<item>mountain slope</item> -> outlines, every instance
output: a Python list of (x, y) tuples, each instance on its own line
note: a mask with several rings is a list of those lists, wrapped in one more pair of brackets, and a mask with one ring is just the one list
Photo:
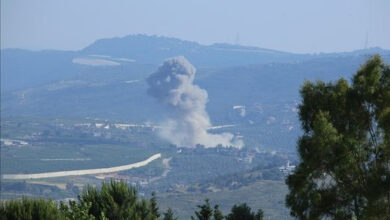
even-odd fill
[(173, 38), (151, 36), (139, 35), (132, 35), (121, 38), (104, 39), (99, 40), (82, 50), (81, 53), (86, 54), (98, 54), (130, 58), (142, 63), (158, 64), (168, 57), (180, 56), (184, 56), (192, 62), (195, 66), (202, 67), (212, 67), (233, 66), (274, 62), (282, 62), (297, 61), (305, 59), (311, 56), (289, 53), (252, 47), (247, 47), (235, 45), (223, 44), (214, 44), (209, 46), (203, 45), (194, 42), (184, 41)]
[(44, 51), (36, 52), (21, 50), (1, 50), (1, 117), (17, 116), (68, 117), (82, 118), (93, 117), (141, 123), (161, 121), (169, 112), (146, 94), (147, 86), (145, 79), (155, 70), (163, 59), (178, 55), (185, 55), (197, 69), (195, 83), (208, 92), (207, 110), (214, 125), (237, 125), (229, 132), (238, 132), (245, 137), (245, 142), (254, 147), (286, 148), (293, 149), (299, 130), (296, 105), (299, 101), (299, 89), (304, 80), (335, 80), (341, 77), (349, 79), (366, 59), (369, 53), (381, 53), (386, 62), (390, 62), (390, 51), (382, 50), (378, 48), (353, 52), (313, 55), (300, 55), (258, 48), (219, 44), (208, 46), (177, 39), (138, 35), (121, 38), (100, 40), (80, 51)]

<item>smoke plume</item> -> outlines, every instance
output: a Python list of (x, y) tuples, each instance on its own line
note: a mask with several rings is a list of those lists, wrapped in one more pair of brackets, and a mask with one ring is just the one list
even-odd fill
[(169, 107), (172, 111), (172, 116), (161, 124), (160, 134), (163, 138), (180, 147), (194, 147), (198, 144), (208, 147), (215, 147), (219, 145), (226, 146), (230, 146), (240, 148), (243, 146), (243, 142), (235, 138), (233, 134), (229, 133), (215, 134), (208, 133), (207, 129), (211, 126), (210, 120), (206, 110), (206, 103), (208, 99), (207, 91), (193, 84), (196, 70), (184, 57), (177, 57), (166, 60), (159, 68), (156, 72), (149, 76), (147, 80), (149, 85), (148, 94), (154, 97), (163, 104)]

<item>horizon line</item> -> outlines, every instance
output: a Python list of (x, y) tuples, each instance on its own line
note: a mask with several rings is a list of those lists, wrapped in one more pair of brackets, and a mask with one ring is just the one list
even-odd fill
[(251, 48), (255, 50), (266, 50), (270, 51), (287, 53), (303, 55), (314, 55), (325, 54), (344, 53), (348, 53), (376, 49), (387, 51), (390, 51), (390, 48), (385, 48), (378, 46), (373, 46), (366, 48), (358, 48), (350, 50), (341, 51), (325, 52), (294, 52), (285, 50), (281, 50), (269, 48), (267, 48), (251, 45), (236, 44), (225, 42), (215, 42), (211, 44), (203, 44), (197, 41), (191, 40), (181, 39), (181, 38), (162, 35), (152, 34), (145, 34), (139, 33), (137, 34), (131, 34), (125, 35), (121, 37), (119, 36), (113, 37), (101, 38), (97, 39), (90, 43), (86, 46), (79, 49), (67, 49), (45, 48), (35, 49), (31, 48), (13, 47), (3, 47), (0, 43), (0, 50), (22, 50), (34, 52), (56, 51), (67, 52), (77, 52), (82, 51), (87, 48), (99, 41), (104, 40), (124, 39), (124, 38), (140, 36), (151, 38), (162, 38), (182, 41), (190, 43), (195, 43), (201, 46), (211, 47), (218, 44), (225, 45), (241, 47)]

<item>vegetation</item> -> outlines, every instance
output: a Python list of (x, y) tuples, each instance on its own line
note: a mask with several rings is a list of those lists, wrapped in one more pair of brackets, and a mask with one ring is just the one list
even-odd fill
[(257, 213), (252, 212), (250, 207), (245, 203), (238, 205), (234, 205), (231, 210), (231, 213), (225, 218), (228, 220), (262, 220), (263, 218), (263, 212), (260, 208), (257, 212)]
[(301, 90), (302, 103), (299, 107), (299, 115), (304, 133), (298, 142), (298, 151), (300, 158), (300, 163), (295, 172), (288, 177), (287, 181), (290, 191), (286, 198), (286, 203), (291, 209), (291, 214), (300, 219), (320, 219), (324, 218), (341, 219), (390, 219), (390, 78), (390, 67), (383, 62), (380, 56), (376, 55), (369, 59), (353, 77), (351, 86), (346, 80), (341, 79), (336, 82), (326, 83), (319, 81), (315, 83), (306, 82)]
[(4, 220), (8, 219), (13, 220), (13, 219), (18, 220), (31, 220), (40, 219), (55, 220), (59, 220), (66, 219), (62, 212), (58, 208), (55, 202), (51, 200), (22, 198), (22, 200), (13, 200), (5, 202), (1, 202), (0, 209), (0, 219)]
[[(130, 186), (124, 181), (116, 181), (112, 180), (109, 182), (103, 182), (101, 189), (89, 186), (79, 195), (77, 201), (61, 202), (58, 206), (53, 200), (35, 199), (30, 199), (25, 197), (21, 200), (13, 200), (0, 202), (0, 219), (31, 220), (37, 219), (62, 220), (123, 220), (127, 219), (138, 220), (155, 220), (160, 218), (159, 207), (158, 208), (156, 197), (153, 192), (151, 199), (138, 198), (137, 191), (134, 187)], [(260, 220), (263, 216), (263, 212), (260, 208), (257, 214), (251, 212), (251, 208), (244, 203), (240, 205), (234, 205), (230, 214), (225, 218), (231, 220), (252, 219)], [(199, 211), (194, 212), (198, 220), (220, 220), (225, 219), (217, 204), (212, 209), (209, 200), (205, 199), (205, 205), (198, 205)], [(177, 220), (172, 210), (173, 209), (169, 208), (161, 217), (165, 220)]]
[(229, 214), (234, 205), (240, 202), (244, 202), (255, 210), (261, 208), (264, 212), (267, 219), (292, 219), (289, 214), (289, 210), (285, 206), (284, 198), (288, 191), (286, 184), (282, 181), (274, 181), (264, 180), (233, 190), (223, 190), (215, 192), (199, 193), (179, 193), (173, 192), (159, 193), (158, 196), (159, 205), (162, 210), (167, 210), (169, 206), (172, 208), (176, 216), (180, 219), (190, 219), (191, 215), (195, 217), (194, 208), (198, 211), (197, 205), (204, 204), (204, 198), (209, 198), (211, 202), (211, 207), (214, 207), (215, 203), (219, 205), (218, 209), (225, 215)]
[[(196, 214), (197, 219), (202, 220), (211, 220), (213, 215), (214, 211), (211, 206), (210, 203), (209, 199), (206, 199), (205, 202), (206, 203), (202, 205), (198, 205), (199, 211), (195, 211), (195, 216)], [(196, 219), (193, 217), (191, 217), (191, 219)]]
[[(79, 205), (74, 201), (69, 201), (69, 205), (64, 204), (66, 203), (61, 202), (60, 207), (60, 209), (62, 213), (67, 219), (74, 220), (95, 220), (96, 218), (91, 214), (89, 214), (89, 209), (91, 208), (92, 204), (90, 203), (84, 203), (80, 205)], [(101, 219), (106, 219), (103, 212), (102, 214), (101, 212)]]
[(163, 220), (177, 220), (176, 216), (175, 218), (173, 212), (171, 208), (168, 208), (168, 209), (164, 214)]
[(95, 187), (89, 186), (78, 196), (79, 203), (79, 207), (88, 206), (88, 212), (98, 219), (102, 219), (102, 213), (108, 219), (156, 219), (159, 217), (158, 210), (155, 203), (155, 198), (153, 197), (149, 200), (137, 198), (137, 191), (134, 187), (130, 187), (123, 181), (118, 182), (113, 180), (110, 182), (104, 182), (100, 190), (97, 190)]
[[(225, 218), (227, 220), (262, 220), (263, 218), (263, 212), (260, 208), (257, 213), (252, 212), (250, 207), (245, 203), (240, 204), (238, 205), (234, 205), (231, 210), (230, 214), (224, 217), (222, 213), (219, 209), (219, 206), (217, 205), (214, 206), (214, 209), (211, 207), (209, 199), (206, 199), (204, 204), (198, 206), (199, 210), (195, 212), (195, 216), (196, 216), (198, 220), (221, 220)], [(192, 215), (191, 219), (195, 219)]]

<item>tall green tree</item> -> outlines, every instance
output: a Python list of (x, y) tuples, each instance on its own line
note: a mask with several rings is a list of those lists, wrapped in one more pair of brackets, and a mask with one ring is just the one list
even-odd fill
[(258, 209), (258, 210), (255, 216), (255, 220), (263, 220), (264, 216), (264, 213), (262, 209)]
[[(202, 205), (198, 205), (199, 211), (195, 211), (195, 214), (198, 220), (211, 220), (213, 215), (213, 210), (210, 204), (210, 203), (209, 199), (205, 199), (205, 203)], [(193, 216), (192, 219), (194, 219)]]
[(167, 211), (163, 213), (163, 220), (177, 220), (176, 216), (175, 218), (174, 215), (173, 210), (170, 208), (169, 207)]
[(151, 214), (152, 214), (154, 218), (158, 219), (160, 216), (159, 210), (157, 202), (157, 200), (155, 192), (152, 192), (152, 198), (150, 200), (150, 204)]
[[(198, 220), (221, 220), (224, 218), (223, 214), (219, 208), (219, 205), (215, 205), (213, 209), (210, 203), (210, 201), (209, 199), (205, 199), (205, 201), (203, 205), (200, 205), (196, 206), (200, 209), (197, 211), (195, 211), (195, 215)], [(195, 219), (192, 215), (191, 218), (191, 219)]]
[(390, 68), (383, 61), (379, 55), (375, 55), (364, 64), (353, 77), (351, 86), (346, 80), (341, 79), (336, 82), (325, 83), (321, 81), (314, 83), (306, 81), (301, 89), (302, 103), (299, 107), (299, 116), (304, 133), (298, 141), (298, 151), (300, 158), (300, 162), (295, 171), (286, 180), (290, 191), (286, 198), (286, 203), (291, 209), (291, 215), (302, 219), (320, 219), (326, 217), (337, 219), (369, 219), (373, 218), (384, 219), (390, 217), (390, 96)]
[(263, 212), (260, 208), (257, 213), (252, 212), (251, 208), (245, 203), (241, 203), (243, 204), (235, 205), (233, 206), (230, 213), (226, 216), (226, 220), (262, 220), (263, 218)]
[(224, 217), (221, 211), (220, 210), (218, 205), (215, 205), (214, 208), (214, 212), (213, 214), (214, 220), (223, 220)]

